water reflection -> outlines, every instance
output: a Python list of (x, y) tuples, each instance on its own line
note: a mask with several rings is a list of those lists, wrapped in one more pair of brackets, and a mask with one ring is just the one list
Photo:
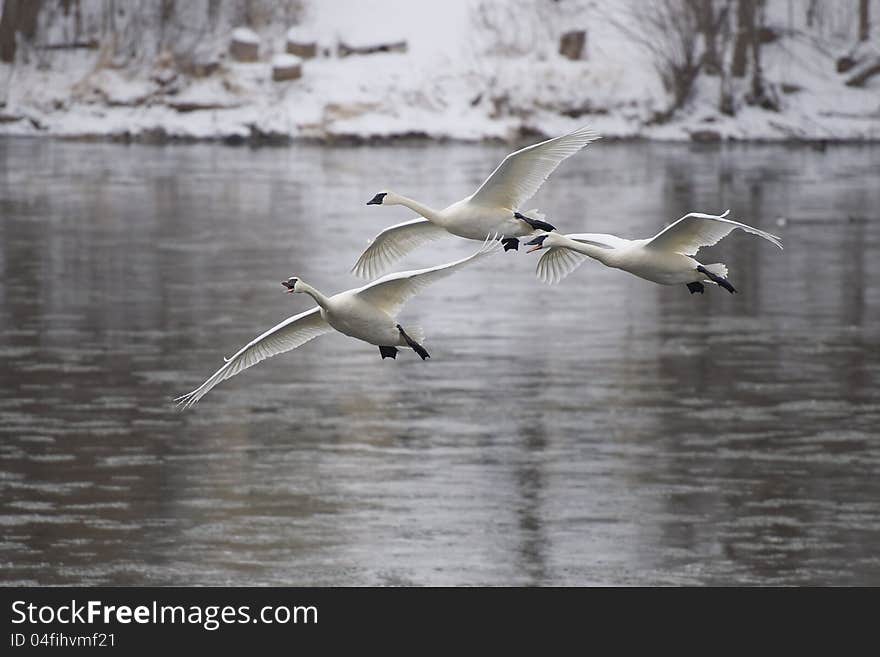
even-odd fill
[[(438, 284), (408, 306), (405, 316), (425, 326), (433, 359), (381, 362), (373, 349), (336, 335), (320, 339), (217, 387), (194, 413), (176, 414), (167, 400), (195, 385), (254, 333), (309, 305), (284, 294), (276, 281), (295, 273), (330, 291), (353, 286), (348, 269), (369, 237), (408, 213), (362, 205), (375, 191), (390, 186), (439, 206), (472, 190), (507, 151), (507, 147), (421, 144), (356, 148), (231, 149), (213, 145), (150, 147), (2, 139), (0, 146), (0, 525), (4, 583), (171, 584), (477, 584), (880, 583), (880, 501), (878, 427), (880, 416), (880, 289), (868, 266), (880, 256), (878, 148), (808, 148), (600, 143), (559, 170), (535, 201), (563, 228), (645, 237), (690, 209), (722, 211), (781, 233), (788, 247), (782, 254), (758, 240), (735, 234), (700, 258), (728, 263), (738, 295), (659, 287), (588, 262), (560, 287), (548, 288), (535, 281), (531, 256), (508, 254)], [(450, 239), (412, 255), (407, 265), (428, 265), (467, 254), (474, 245)]]

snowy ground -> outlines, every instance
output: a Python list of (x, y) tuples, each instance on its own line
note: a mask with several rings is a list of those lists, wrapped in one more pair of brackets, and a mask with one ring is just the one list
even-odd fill
[[(770, 0), (769, 18), (788, 30), (782, 39), (764, 47), (765, 78), (788, 92), (780, 92), (781, 112), (743, 105), (733, 118), (718, 112), (719, 79), (702, 76), (690, 103), (663, 125), (650, 120), (670, 103), (647, 54), (617, 27), (619, 4), (476, 0), (436, 3), (394, 0), (305, 2), (296, 31), (319, 44), (319, 57), (305, 60), (301, 79), (282, 82), (272, 81), (271, 56), (283, 52), (287, 25), (276, 24), (261, 30), (260, 61), (237, 63), (226, 55), (228, 31), (207, 36), (199, 46), (220, 55), (219, 70), (203, 78), (179, 72), (169, 57), (111, 58), (101, 49), (33, 51), (27, 61), (0, 65), (0, 134), (150, 139), (193, 139), (384, 138), (413, 135), (466, 140), (513, 137), (525, 131), (553, 135), (588, 122), (608, 137), (683, 140), (697, 138), (831, 140), (880, 140), (880, 74), (861, 88), (847, 87), (834, 65), (847, 46), (846, 29), (829, 18), (822, 34), (804, 32), (784, 0)], [(573, 62), (558, 54), (559, 34), (570, 29), (587, 30), (586, 58)], [(338, 57), (337, 44), (364, 45), (404, 39), (408, 52)], [(45, 26), (44, 39), (63, 41), (63, 25)]]

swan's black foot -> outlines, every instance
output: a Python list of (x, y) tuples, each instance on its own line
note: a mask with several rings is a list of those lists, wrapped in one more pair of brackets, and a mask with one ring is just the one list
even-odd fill
[(717, 282), (720, 286), (727, 290), (732, 294), (736, 293), (737, 291), (732, 285), (729, 281), (721, 277)]
[(504, 251), (514, 250), (518, 250), (519, 240), (515, 238), (505, 238), (501, 240), (501, 241), (504, 246)]
[(731, 294), (736, 293), (736, 290), (728, 280), (722, 277), (716, 275), (707, 270), (703, 265), (699, 265), (696, 269), (699, 272), (704, 274), (711, 280), (731, 293)]
[(410, 337), (398, 323), (397, 328), (406, 343), (410, 347), (424, 360), (431, 357), (430, 356), (427, 351)]
[(691, 294), (697, 293), (703, 294), (705, 289), (703, 284), (700, 282), (692, 282), (687, 284), (687, 288), (688, 288)]
[(395, 359), (398, 352), (397, 348), (393, 346), (379, 346), (380, 355), (383, 360), (388, 357)]
[(514, 212), (514, 217), (527, 223), (535, 230), (542, 230), (548, 232), (556, 230), (554, 226), (544, 221), (532, 219), (518, 212)]

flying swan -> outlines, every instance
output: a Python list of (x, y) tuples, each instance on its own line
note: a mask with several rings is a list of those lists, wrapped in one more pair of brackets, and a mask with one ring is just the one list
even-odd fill
[(256, 338), (240, 350), (198, 388), (173, 400), (185, 409), (194, 405), (216, 385), (267, 358), (296, 348), (317, 337), (333, 330), (377, 346), (382, 358), (396, 358), (398, 347), (409, 347), (423, 359), (429, 358), (429, 354), (421, 344), (425, 337), (419, 327), (409, 327), (407, 331), (396, 321), (396, 316), (407, 301), (430, 284), (453, 273), (468, 263), (495, 253), (502, 244), (496, 238), (487, 238), (481, 248), (472, 255), (456, 261), (429, 268), (390, 274), (365, 286), (345, 291), (328, 297), (295, 276), (281, 282), (292, 293), (306, 293), (319, 305), (310, 310), (288, 318)]
[(527, 210), (524, 215), (518, 211), (519, 207), (533, 196), (561, 162), (601, 136), (589, 127), (584, 126), (568, 134), (527, 147), (508, 155), (475, 193), (439, 211), (390, 191), (378, 192), (366, 205), (404, 205), (422, 216), (390, 227), (378, 234), (360, 257), (352, 270), (357, 276), (369, 279), (383, 273), (395, 262), (422, 244), (450, 234), (482, 241), (488, 233), (501, 235), (505, 251), (518, 248), (518, 237), (532, 235), (537, 230), (553, 231), (555, 227), (542, 220), (544, 216), (536, 210)]
[(717, 284), (732, 293), (737, 291), (726, 278), (729, 269), (722, 263), (703, 265), (693, 258), (701, 247), (713, 246), (737, 228), (766, 239), (782, 249), (781, 238), (725, 217), (729, 210), (720, 215), (693, 213), (687, 214), (649, 239), (628, 240), (611, 235), (586, 233), (563, 235), (554, 232), (539, 236), (526, 243), (534, 246), (527, 252), (548, 249), (538, 262), (536, 273), (539, 279), (548, 284), (556, 284), (579, 267), (588, 256), (610, 267), (621, 269), (641, 278), (664, 285), (685, 284), (691, 294), (704, 292), (704, 283)]

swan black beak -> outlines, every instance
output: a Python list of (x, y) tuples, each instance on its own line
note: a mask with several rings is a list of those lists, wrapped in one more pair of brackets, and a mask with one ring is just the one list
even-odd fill
[(547, 236), (545, 235), (541, 235), (525, 243), (525, 245), (534, 245), (529, 249), (525, 253), (529, 253), (534, 251), (543, 249), (543, 243)]
[(382, 205), (384, 198), (388, 193), (377, 193), (371, 200), (367, 202), (367, 205)]
[(281, 284), (287, 288), (288, 288), (288, 293), (295, 293), (295, 285), (298, 279), (295, 277), (291, 277), (285, 281), (281, 281)]

